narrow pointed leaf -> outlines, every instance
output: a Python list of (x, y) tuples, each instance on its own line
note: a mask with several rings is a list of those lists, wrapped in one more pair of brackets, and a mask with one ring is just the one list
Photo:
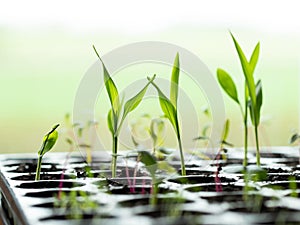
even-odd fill
[(255, 67), (256, 67), (259, 56), (260, 48), (260, 43), (258, 42), (254, 50), (253, 51), (252, 56), (251, 56), (249, 64), (251, 71), (252, 75), (254, 73)]
[(223, 130), (221, 142), (225, 143), (229, 133), (230, 121), (227, 119), (224, 125)]
[(255, 125), (259, 125), (260, 121), (260, 112), (263, 101), (262, 85), (261, 81), (260, 79), (256, 85), (256, 95), (257, 103), (256, 107), (257, 119), (257, 124)]
[(51, 131), (46, 134), (43, 139), (43, 142), (41, 148), (38, 152), (39, 155), (42, 156), (49, 151), (50, 151), (56, 142), (58, 138), (58, 133), (56, 129), (58, 128), (59, 124), (58, 124), (54, 126)]
[[(171, 102), (163, 93), (157, 85), (152, 80), (152, 85), (156, 88), (157, 92), (158, 92), (160, 105), (163, 112), (166, 118), (169, 120), (176, 131), (177, 133), (179, 128), (178, 125), (177, 116), (177, 112), (175, 108)], [(150, 78), (147, 79), (150, 80)]]
[(119, 104), (120, 106), (119, 98), (119, 94), (117, 88), (110, 75), (104, 64), (95, 47), (94, 45), (93, 47), (95, 52), (100, 61), (101, 61), (103, 69), (104, 79), (106, 89), (112, 106), (116, 114), (118, 114)]
[(121, 124), (124, 119), (125, 119), (129, 112), (133, 111), (141, 102), (145, 94), (150, 83), (155, 79), (155, 74), (151, 79), (139, 93), (127, 101), (124, 106), (124, 109), (121, 121)]
[[(232, 38), (240, 60), (248, 88), (249, 94), (253, 105), (255, 109), (256, 105), (256, 97), (255, 84), (253, 76), (253, 72), (245, 56), (245, 55), (240, 46), (234, 37), (232, 33), (230, 33)], [(254, 62), (255, 62), (254, 58), (253, 61)]]
[(171, 78), (170, 95), (170, 100), (174, 107), (177, 108), (178, 93), (179, 81), (180, 66), (179, 61), (179, 54), (177, 53), (175, 58), (173, 67), (172, 72)]
[(231, 98), (236, 102), (239, 104), (240, 104), (239, 101), (236, 86), (234, 82), (228, 73), (222, 69), (218, 68), (220, 69), (217, 69), (217, 77), (220, 84), (223, 89), (228, 95)]

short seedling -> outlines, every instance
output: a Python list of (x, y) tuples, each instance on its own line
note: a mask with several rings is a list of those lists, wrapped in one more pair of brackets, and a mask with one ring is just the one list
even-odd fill
[(238, 97), (236, 86), (231, 77), (225, 70), (221, 69), (217, 69), (217, 77), (220, 84), (223, 89), (231, 99), (232, 99), (239, 105), (243, 119), (244, 125), (244, 160), (243, 164), (245, 168), (247, 165), (248, 139), (248, 132), (247, 128), (248, 116), (248, 110), (249, 108), (251, 120), (254, 127), (255, 133), (256, 149), (257, 165), (260, 166), (260, 155), (259, 146), (258, 131), (258, 127), (260, 123), (260, 112), (263, 98), (262, 93), (262, 87), (260, 79), (255, 86), (254, 78), (253, 74), (258, 60), (259, 54), (260, 45), (258, 42), (255, 48), (249, 62), (246, 58), (241, 48), (236, 40), (232, 34), (231, 35), (238, 53), (245, 79), (244, 100), (244, 109)]
[(162, 145), (164, 141), (163, 138), (165, 131), (165, 122), (163, 118), (153, 118), (148, 114), (143, 114), (139, 119), (134, 121), (131, 125), (131, 135), (132, 141), (134, 144), (136, 148), (141, 148), (141, 145), (138, 140), (139, 138), (144, 139), (151, 138), (153, 154), (159, 158), (160, 153), (161, 154), (160, 150)]
[(174, 62), (171, 78), (170, 95), (170, 99), (166, 97), (158, 86), (154, 83), (152, 79), (148, 77), (148, 79), (156, 89), (158, 93), (160, 105), (165, 117), (170, 121), (175, 131), (179, 147), (180, 152), (181, 164), (181, 172), (182, 176), (185, 176), (186, 174), (184, 158), (180, 129), (178, 118), (178, 113), (177, 106), (178, 96), (179, 76), (180, 70), (179, 59), (179, 55), (177, 52)]
[(150, 198), (151, 205), (156, 205), (157, 203), (157, 196), (159, 188), (160, 187), (158, 187), (162, 180), (157, 177), (156, 174), (157, 170), (161, 170), (166, 171), (170, 173), (174, 173), (175, 171), (173, 167), (169, 165), (166, 161), (157, 161), (157, 159), (147, 151), (141, 150), (142, 151), (138, 151), (138, 160), (143, 163), (150, 174), (152, 179), (152, 191), (151, 200)]
[(58, 133), (56, 129), (58, 128), (59, 124), (58, 124), (54, 126), (50, 132), (49, 132), (44, 136), (42, 145), (39, 151), (38, 152), (38, 161), (36, 170), (36, 174), (35, 179), (36, 181), (40, 180), (40, 175), (41, 169), (42, 159), (45, 153), (49, 152), (52, 148), (56, 142), (58, 138)]
[[(112, 135), (112, 177), (116, 177), (116, 167), (118, 147), (118, 137), (123, 123), (127, 115), (137, 107), (141, 102), (145, 94), (150, 83), (155, 79), (155, 75), (150, 79), (149, 77), (149, 82), (143, 87), (139, 93), (130, 99), (123, 105), (123, 101), (120, 101), (119, 94), (116, 86), (104, 64), (97, 51), (95, 47), (93, 46), (95, 52), (102, 64), (103, 69), (104, 79), (106, 90), (108, 94), (111, 105), (111, 108), (108, 114), (107, 120), (109, 129)], [(121, 114), (122, 107), (124, 112)]]

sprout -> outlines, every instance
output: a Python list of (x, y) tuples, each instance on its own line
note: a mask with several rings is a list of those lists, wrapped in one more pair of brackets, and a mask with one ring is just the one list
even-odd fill
[[(123, 105), (123, 101), (119, 99), (119, 93), (117, 88), (109, 73), (104, 64), (97, 51), (95, 47), (93, 46), (95, 52), (101, 63), (102, 63), (104, 78), (105, 85), (111, 105), (111, 109), (109, 111), (107, 119), (109, 129), (112, 135), (112, 140), (113, 144), (112, 151), (112, 177), (116, 177), (116, 166), (118, 146), (118, 137), (123, 123), (127, 115), (137, 107), (141, 102), (145, 94), (150, 83), (155, 79), (155, 75), (151, 78), (147, 84), (133, 97), (130, 99)], [(123, 108), (123, 114), (121, 112)]]
[(170, 121), (175, 131), (179, 147), (180, 152), (181, 164), (181, 171), (183, 176), (187, 175), (186, 174), (184, 161), (184, 157), (181, 138), (180, 129), (178, 118), (177, 104), (178, 96), (179, 74), (180, 70), (179, 59), (179, 54), (177, 53), (175, 58), (173, 67), (172, 71), (171, 80), (170, 95), (170, 99), (166, 97), (158, 86), (149, 78), (148, 79), (156, 89), (158, 93), (160, 105), (165, 117)]
[(244, 125), (244, 160), (243, 165), (247, 167), (248, 133), (247, 127), (248, 115), (248, 110), (249, 108), (251, 120), (254, 127), (255, 133), (256, 149), (257, 165), (260, 166), (260, 155), (259, 146), (258, 131), (258, 127), (260, 123), (260, 113), (263, 100), (262, 89), (262, 85), (260, 80), (256, 83), (255, 83), (253, 74), (258, 60), (260, 46), (259, 41), (257, 44), (251, 55), (250, 61), (247, 60), (244, 53), (236, 40), (232, 34), (230, 33), (240, 60), (245, 79), (244, 100), (244, 110), (239, 100), (237, 91), (236, 86), (231, 77), (225, 70), (221, 69), (217, 69), (217, 77), (220, 84), (223, 89), (229, 97), (239, 105), (243, 119)]
[(58, 128), (59, 124), (58, 124), (54, 126), (50, 132), (49, 132), (44, 136), (42, 145), (39, 151), (38, 152), (38, 161), (36, 171), (35, 181), (40, 180), (40, 176), (42, 159), (45, 153), (49, 152), (52, 149), (58, 138), (58, 133), (56, 129)]

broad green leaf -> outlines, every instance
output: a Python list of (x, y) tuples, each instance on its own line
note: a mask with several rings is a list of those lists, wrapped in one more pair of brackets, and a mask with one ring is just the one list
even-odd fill
[(141, 102), (145, 94), (150, 83), (155, 79), (155, 75), (154, 75), (145, 86), (139, 93), (127, 101), (124, 106), (124, 109), (121, 121), (121, 125), (122, 124), (129, 112), (133, 111)]
[[(163, 111), (166, 118), (169, 119), (169, 120), (176, 131), (177, 133), (179, 130), (179, 129), (177, 117), (177, 112), (175, 108), (171, 102), (163, 93), (157, 85), (153, 81), (151, 82), (154, 87), (155, 87), (157, 91), (159, 96), (159, 100), (162, 111)], [(150, 80), (150, 78), (147, 79)]]
[(51, 131), (46, 134), (43, 139), (42, 147), (41, 148), (38, 152), (39, 156), (42, 156), (49, 151), (50, 151), (56, 142), (58, 138), (58, 132), (55, 130), (58, 128), (59, 124), (58, 124), (54, 126)]
[(111, 103), (111, 105), (116, 115), (118, 115), (120, 104), (119, 98), (119, 94), (117, 88), (110, 75), (104, 64), (95, 47), (94, 45), (93, 47), (95, 52), (100, 61), (101, 61), (103, 69), (104, 79), (106, 89)]
[(252, 55), (250, 59), (249, 65), (251, 70), (252, 75), (253, 74), (257, 63), (259, 57), (260, 47), (260, 43), (258, 42), (254, 50), (253, 51)]
[[(256, 95), (255, 84), (253, 76), (253, 72), (245, 56), (245, 55), (240, 46), (234, 37), (232, 33), (230, 33), (232, 38), (240, 60), (248, 88), (249, 93), (254, 109), (256, 106)], [(255, 56), (253, 59), (253, 64), (255, 61)]]
[(149, 151), (143, 151), (143, 150), (138, 152), (139, 158), (140, 161), (145, 165), (147, 170), (150, 172), (151, 176), (154, 176), (157, 169), (157, 163), (155, 157), (148, 152)]
[(170, 95), (170, 100), (174, 107), (177, 108), (178, 93), (179, 79), (180, 68), (179, 59), (179, 54), (177, 53), (174, 61), (171, 78)]
[(231, 122), (227, 119), (225, 122), (223, 129), (222, 137), (221, 142), (224, 142), (222, 143), (226, 142), (227, 136), (228, 138), (230, 123)]
[(107, 120), (108, 127), (110, 132), (113, 134), (115, 133), (114, 130), (114, 122), (112, 109), (110, 109), (108, 113)]
[(218, 68), (217, 71), (217, 77), (220, 84), (223, 89), (228, 95), (230, 97), (236, 102), (239, 104), (240, 104), (239, 101), (236, 86), (232, 79), (228, 73), (222, 69)]

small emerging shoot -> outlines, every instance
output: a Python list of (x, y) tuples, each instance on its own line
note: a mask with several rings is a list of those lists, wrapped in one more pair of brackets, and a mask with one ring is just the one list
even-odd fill
[(56, 142), (58, 138), (58, 133), (56, 129), (58, 128), (59, 124), (58, 124), (54, 126), (51, 131), (50, 131), (44, 136), (42, 145), (39, 151), (38, 152), (38, 161), (36, 170), (36, 174), (35, 179), (36, 181), (40, 180), (40, 175), (41, 169), (42, 159), (45, 153), (49, 152), (52, 149)]
[(150, 174), (152, 179), (152, 193), (150, 201), (152, 206), (156, 205), (157, 203), (158, 186), (161, 182), (161, 179), (157, 178), (156, 175), (157, 170), (161, 170), (166, 171), (170, 173), (174, 173), (175, 171), (173, 167), (169, 165), (166, 161), (157, 161), (157, 159), (147, 151), (141, 150), (143, 151), (138, 151), (138, 160), (143, 163)]
[[(119, 99), (119, 93), (117, 88), (108, 71), (105, 66), (96, 49), (94, 45), (93, 47), (95, 52), (102, 65), (103, 69), (104, 79), (106, 89), (111, 104), (111, 108), (108, 114), (107, 121), (109, 129), (112, 135), (112, 141), (113, 145), (112, 150), (112, 177), (116, 177), (116, 164), (117, 160), (118, 142), (119, 133), (123, 123), (127, 115), (137, 107), (141, 102), (145, 94), (150, 83), (155, 79), (155, 74), (148, 82), (135, 96), (130, 99), (123, 105), (123, 101)], [(120, 112), (123, 108), (123, 113)]]
[(179, 59), (179, 55), (177, 52), (174, 62), (171, 78), (170, 95), (170, 99), (166, 97), (159, 87), (148, 77), (148, 79), (156, 89), (158, 93), (160, 105), (165, 117), (170, 121), (175, 131), (179, 147), (180, 152), (181, 164), (181, 172), (182, 176), (185, 176), (186, 174), (184, 158), (180, 129), (178, 118), (177, 104), (178, 98), (179, 75), (180, 70)]

